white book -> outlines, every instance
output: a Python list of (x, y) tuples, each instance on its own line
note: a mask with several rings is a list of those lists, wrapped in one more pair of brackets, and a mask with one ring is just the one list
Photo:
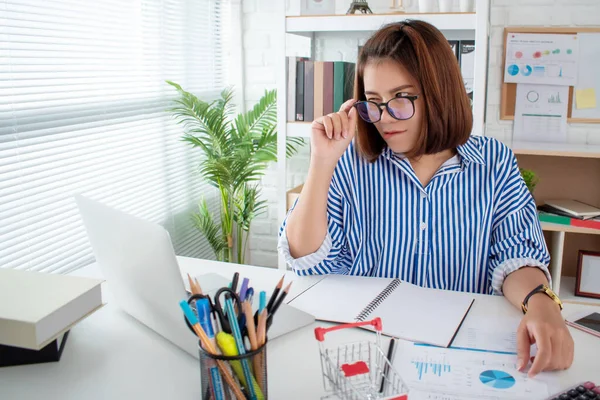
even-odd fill
[(5, 269), (0, 268), (0, 344), (17, 347), (39, 350), (71, 328), (75, 324), (95, 311), (102, 306), (101, 285), (102, 280), (80, 277)]
[(587, 219), (596, 217), (600, 216), (600, 208), (595, 207), (575, 200), (567, 199), (558, 199), (554, 200), (548, 200), (544, 203), (559, 210), (579, 218)]
[(296, 120), (296, 88), (297, 70), (296, 70), (298, 58), (296, 57), (286, 57), (287, 65), (286, 77), (287, 79), (287, 121), (292, 121), (292, 122)]
[(314, 315), (318, 320), (342, 323), (351, 323), (381, 317), (384, 334), (407, 340), (439, 346), (448, 347), (451, 343), (474, 301), (473, 297), (462, 293), (424, 288), (396, 279), (365, 277), (331, 274), (292, 300), (289, 304), (299, 309)]

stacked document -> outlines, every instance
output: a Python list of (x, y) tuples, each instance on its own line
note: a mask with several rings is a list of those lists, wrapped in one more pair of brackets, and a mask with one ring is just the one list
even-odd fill
[(407, 340), (445, 347), (450, 345), (460, 326), (474, 302), (474, 297), (461, 293), (424, 288), (395, 279), (338, 275), (329, 275), (293, 300), (288, 304), (313, 315), (319, 320), (342, 323), (350, 323), (380, 317), (383, 323), (383, 334)]
[(101, 280), (79, 277), (31, 272), (0, 268), (0, 345), (4, 345), (35, 350), (41, 349), (67, 331), (80, 320), (91, 314), (102, 306), (101, 289)]

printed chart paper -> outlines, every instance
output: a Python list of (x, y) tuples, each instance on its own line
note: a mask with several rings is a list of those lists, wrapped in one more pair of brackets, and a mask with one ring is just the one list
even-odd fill
[(567, 141), (567, 117), (569, 88), (565, 86), (539, 85), (518, 84), (517, 88), (513, 137), (513, 141), (538, 142), (556, 142), (563, 143)]
[(490, 353), (448, 349), (418, 345), (412, 345), (396, 357), (394, 366), (411, 390), (411, 399), (449, 400), (460, 399), (540, 399), (548, 397), (548, 389), (547, 384), (539, 380), (528, 378), (526, 373), (518, 371), (516, 367), (517, 356)]
[(579, 41), (577, 35), (567, 34), (531, 34), (509, 33), (507, 38), (504, 81), (510, 83), (522, 83), (556, 85), (572, 86), (577, 83)]

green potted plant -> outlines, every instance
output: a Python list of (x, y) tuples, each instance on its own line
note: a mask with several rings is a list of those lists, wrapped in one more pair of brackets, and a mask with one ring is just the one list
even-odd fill
[[(234, 116), (233, 93), (232, 89), (224, 89), (219, 99), (209, 103), (186, 91), (176, 83), (167, 81), (179, 94), (174, 106), (170, 111), (174, 117), (184, 128), (183, 140), (201, 151), (203, 155), (199, 167), (202, 178), (218, 189), (220, 200), (220, 214), (218, 220), (210, 213), (205, 199), (201, 199), (198, 210), (192, 216), (195, 225), (207, 240), (218, 260), (244, 264), (249, 232), (252, 220), (266, 209), (266, 202), (260, 199), (260, 189), (258, 183), (269, 163), (277, 160), (276, 103), (276, 90), (267, 91), (252, 110)], [(295, 154), (304, 142), (301, 138), (287, 138), (287, 158)]]
[(539, 181), (539, 179), (536, 173), (532, 170), (526, 169), (524, 168), (520, 168), (520, 172), (523, 179), (524, 180), (527, 187), (532, 195), (533, 195), (534, 190)]

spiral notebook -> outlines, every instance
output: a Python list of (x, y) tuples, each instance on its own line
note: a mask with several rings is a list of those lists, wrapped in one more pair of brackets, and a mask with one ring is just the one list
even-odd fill
[(315, 316), (317, 320), (344, 323), (360, 321), (381, 317), (383, 324), (383, 334), (407, 340), (445, 347), (450, 345), (474, 301), (473, 296), (463, 293), (424, 288), (395, 279), (338, 275), (329, 275), (292, 300), (289, 304)]

